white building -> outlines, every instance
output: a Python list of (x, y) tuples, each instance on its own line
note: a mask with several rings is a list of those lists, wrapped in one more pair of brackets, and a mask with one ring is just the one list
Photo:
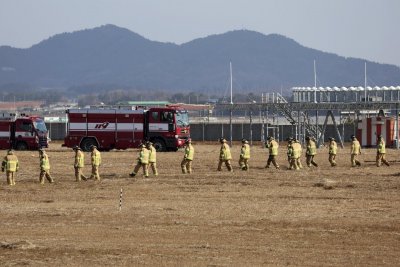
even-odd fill
[(375, 86), (377, 87), (366, 87), (366, 91), (364, 87), (303, 87), (293, 87), (292, 90), (293, 101), (296, 102), (395, 102), (400, 101), (400, 86), (381, 87)]

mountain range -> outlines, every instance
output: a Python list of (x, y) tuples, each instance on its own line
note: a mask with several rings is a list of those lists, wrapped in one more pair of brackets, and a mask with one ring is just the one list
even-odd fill
[(400, 70), (398, 66), (367, 61), (362, 59), (349, 58), (305, 47), (290, 38), (276, 34), (265, 35), (257, 32), (246, 30), (237, 30), (197, 39), (180, 45), (149, 40), (129, 30), (112, 25), (105, 25), (96, 28), (67, 33), (58, 34), (27, 49), (20, 49), (7, 46), (0, 46), (0, 89), (5, 90), (19, 85), (32, 88), (52, 88), (67, 89), (73, 87), (81, 88), (83, 94), (93, 88), (126, 88), (140, 90), (153, 90), (177, 92), (223, 92), (228, 89), (230, 75), (229, 62), (233, 67), (234, 90), (245, 92), (261, 92), (287, 90), (294, 86), (314, 86), (314, 71), (313, 62), (316, 61), (318, 86), (364, 86), (364, 63), (367, 62), (368, 84), (372, 86), (400, 85)]

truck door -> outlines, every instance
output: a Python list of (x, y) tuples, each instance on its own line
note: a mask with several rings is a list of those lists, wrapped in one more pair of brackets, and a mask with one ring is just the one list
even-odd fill
[(31, 147), (35, 147), (35, 143), (36, 137), (34, 132), (34, 128), (31, 120), (18, 119), (15, 123), (15, 136), (14, 147), (18, 150), (25, 150)]
[(149, 111), (150, 114), (148, 115), (149, 121), (148, 125), (149, 125), (148, 139), (152, 140), (157, 151), (166, 151), (169, 147), (174, 147), (175, 141), (175, 136), (174, 131), (175, 133), (174, 115), (171, 110), (163, 109), (153, 109)]
[(147, 113), (146, 120), (148, 120), (144, 123), (147, 125), (146, 130), (147, 130), (146, 135), (147, 139), (150, 139), (150, 137), (159, 136), (164, 134), (162, 133), (168, 132), (168, 112), (165, 112), (159, 109), (150, 109)]
[(153, 137), (155, 137), (161, 135), (162, 132), (167, 130), (167, 125), (163, 122), (161, 118), (162, 112), (161, 112), (158, 110), (149, 110), (148, 113), (148, 129), (147, 138), (150, 139)]
[(175, 131), (174, 118), (174, 114), (172, 112), (168, 111), (162, 111), (161, 114), (161, 120), (163, 123), (167, 123), (168, 127), (167, 125), (168, 132), (173, 132)]

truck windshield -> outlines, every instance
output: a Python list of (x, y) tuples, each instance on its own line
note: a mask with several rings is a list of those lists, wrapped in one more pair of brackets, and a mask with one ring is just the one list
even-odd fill
[(177, 125), (182, 127), (189, 126), (189, 120), (188, 113), (186, 112), (177, 112), (176, 115), (176, 121)]
[(43, 132), (47, 132), (47, 130), (44, 120), (40, 119), (36, 119), (34, 122), (34, 126), (36, 130), (37, 129), (39, 131)]

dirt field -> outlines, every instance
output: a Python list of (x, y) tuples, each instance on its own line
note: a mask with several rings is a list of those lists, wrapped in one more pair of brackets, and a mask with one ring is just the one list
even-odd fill
[[(327, 160), (327, 149), (320, 149), (316, 158), (321, 167), (294, 171), (287, 170), (285, 144), (281, 144), (279, 160), (282, 170), (264, 169), (267, 151), (255, 146), (252, 150), (251, 169), (247, 172), (240, 171), (237, 164), (240, 145), (233, 146), (235, 173), (216, 172), (219, 145), (195, 145), (194, 175), (182, 175), (179, 167), (183, 152), (158, 153), (159, 176), (146, 179), (140, 174), (133, 179), (128, 177), (137, 154), (137, 150), (104, 152), (101, 170), (102, 181), (74, 182), (73, 153), (71, 149), (61, 148), (60, 143), (53, 143), (48, 151), (56, 184), (38, 185), (38, 152), (16, 152), (21, 163), (15, 187), (7, 187), (4, 172), (0, 184), (0, 266), (209, 266), (249, 266), (272, 265), (327, 266), (400, 266), (400, 174), (399, 151), (388, 149), (388, 159), (393, 162), (392, 166), (377, 168), (374, 163), (375, 149), (364, 150), (361, 159), (363, 164), (362, 168), (350, 168), (348, 148), (339, 151), (337, 168), (330, 167)], [(123, 207), (119, 212), (119, 196), (123, 188)], [(83, 171), (87, 176), (91, 170), (88, 164)], [(89, 164), (89, 154), (86, 153), (86, 163)]]

